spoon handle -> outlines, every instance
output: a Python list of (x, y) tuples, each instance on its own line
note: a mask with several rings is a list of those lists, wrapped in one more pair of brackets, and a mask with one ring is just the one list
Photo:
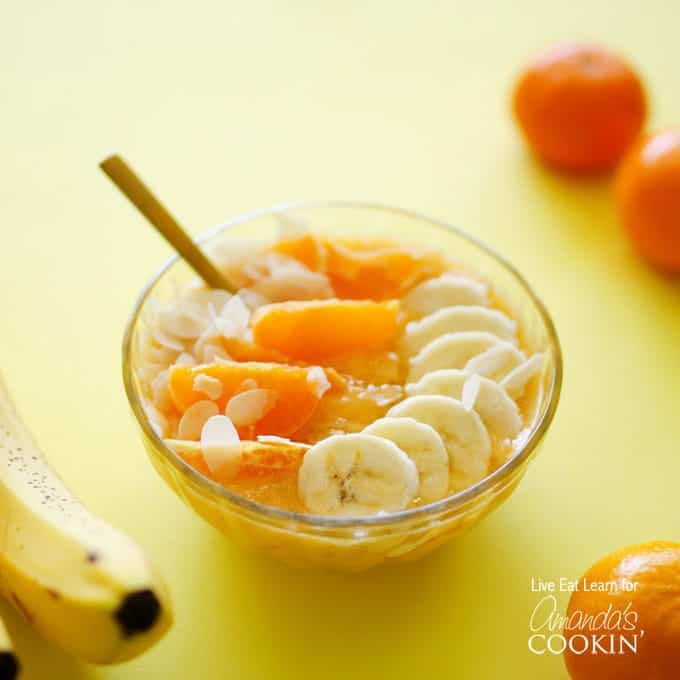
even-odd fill
[(112, 155), (101, 162), (99, 166), (118, 188), (136, 207), (181, 256), (211, 288), (224, 289), (234, 294), (234, 288), (203, 253), (171, 214), (130, 167), (120, 155)]

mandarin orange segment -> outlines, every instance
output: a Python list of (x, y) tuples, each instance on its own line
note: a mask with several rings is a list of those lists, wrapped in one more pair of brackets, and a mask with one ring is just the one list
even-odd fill
[[(252, 436), (269, 434), (286, 437), (298, 430), (311, 418), (319, 402), (318, 386), (314, 378), (313, 368), (292, 366), (270, 363), (230, 361), (208, 365), (194, 366), (176, 365), (171, 367), (169, 375), (169, 389), (172, 400), (178, 410), (182, 413), (194, 402), (208, 398), (204, 392), (194, 390), (194, 380), (199, 375), (205, 375), (219, 380), (222, 385), (222, 394), (216, 401), (220, 412), (224, 412), (227, 402), (235, 395), (248, 389), (253, 389), (244, 381), (254, 381), (259, 388), (271, 390), (276, 393), (276, 400), (272, 408), (252, 427), (247, 430)], [(240, 427), (240, 435), (244, 431)]]
[(364, 300), (333, 300), (276, 303), (260, 308), (253, 317), (253, 336), (259, 345), (277, 350), (294, 359), (313, 361), (349, 352), (377, 350), (387, 348), (397, 335), (399, 306), (397, 301), (379, 302)]
[(309, 233), (299, 237), (281, 240), (272, 247), (273, 252), (288, 256), (298, 261), (303, 264), (312, 271), (320, 271), (324, 268), (326, 256), (324, 247), (318, 239)]
[(281, 353), (274, 350), (262, 347), (254, 343), (239, 338), (231, 337), (221, 337), (220, 340), (222, 345), (232, 359), (239, 362), (285, 362), (285, 358)]
[(297, 494), (297, 475), (305, 450), (301, 447), (294, 444), (267, 443), (255, 441), (243, 441), (241, 463), (235, 477), (223, 478), (212, 473), (206, 463), (198, 443), (192, 443), (167, 441), (179, 457), (196, 470), (208, 478), (252, 500), (289, 509), (300, 509)]
[(384, 300), (399, 297), (411, 287), (424, 279), (440, 274), (443, 266), (430, 254), (413, 254), (395, 247), (372, 243), (326, 240), (324, 244), (327, 252), (326, 273), (337, 296), (343, 298)]

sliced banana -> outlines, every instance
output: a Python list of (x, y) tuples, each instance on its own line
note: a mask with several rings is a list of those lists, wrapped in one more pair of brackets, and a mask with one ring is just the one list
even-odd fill
[(463, 368), (470, 359), (501, 343), (497, 336), (487, 332), (477, 331), (467, 331), (463, 332), (446, 334), (430, 342), (414, 357), (409, 362), (408, 382), (416, 382), (424, 375), (436, 370), (450, 368)]
[(472, 358), (465, 364), (464, 369), (468, 372), (499, 380), (515, 368), (526, 360), (526, 356), (512, 344), (507, 342), (501, 342)]
[(363, 430), (364, 434), (369, 434), (387, 439), (393, 442), (413, 460), (418, 471), (420, 482), (418, 492), (420, 499), (423, 503), (429, 503), (444, 497), (448, 491), (449, 477), (449, 461), (448, 454), (441, 437), (431, 426), (410, 418), (397, 418), (385, 417), (374, 422)]
[(466, 276), (450, 274), (444, 274), (438, 277), (429, 279), (414, 287), (402, 300), (402, 308), (410, 314), (418, 316), (424, 316), (444, 307), (448, 307), (456, 305), (486, 305), (489, 301), (487, 295), (487, 286)]
[(514, 438), (520, 431), (522, 427), (521, 419), (517, 405), (499, 384), (485, 377), (472, 373), (463, 385), (461, 401), (468, 408), (472, 408), (478, 413), (489, 430), (501, 439)]
[(489, 379), (463, 370), (451, 369), (442, 369), (425, 375), (418, 383), (407, 386), (407, 395), (438, 395), (451, 397), (460, 400), (466, 408), (474, 409), (479, 414), (487, 428), (502, 439), (515, 436), (521, 430), (521, 418), (516, 404), (499, 384)]
[(466, 409), (461, 402), (450, 397), (434, 395), (418, 395), (406, 399), (390, 409), (386, 415), (396, 418), (407, 417), (428, 424), (438, 432), (442, 439), (449, 455), (450, 473), (450, 487), (455, 491), (471, 486), (483, 478), (487, 472), (491, 454), (491, 442), (487, 431), (479, 415), (473, 410)]
[(483, 331), (496, 335), (499, 339), (509, 341), (514, 340), (516, 329), (516, 322), (508, 317), (500, 311), (480, 306), (468, 306), (460, 305), (440, 309), (418, 321), (411, 322), (406, 326), (402, 342), (402, 348), (405, 354), (412, 355), (419, 351), (433, 340), (448, 333), (470, 331)]
[(533, 355), (524, 362), (517, 366), (506, 375), (500, 382), (501, 385), (513, 399), (517, 399), (523, 395), (526, 386), (530, 379), (541, 371), (544, 356), (541, 352)]
[(463, 386), (471, 374), (461, 369), (439, 369), (425, 374), (418, 382), (406, 385), (406, 392), (408, 396), (423, 395), (438, 395), (451, 397), (460, 400), (462, 396)]
[(306, 508), (312, 513), (351, 516), (358, 516), (403, 510), (417, 493), (419, 481), (416, 465), (396, 444), (381, 437), (361, 433), (355, 434), (334, 435), (317, 443), (306, 452), (298, 475), (298, 492)]

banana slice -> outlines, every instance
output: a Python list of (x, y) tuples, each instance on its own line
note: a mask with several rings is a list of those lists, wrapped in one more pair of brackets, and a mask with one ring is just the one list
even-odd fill
[(465, 364), (464, 369), (468, 372), (499, 380), (515, 368), (526, 360), (526, 356), (512, 344), (507, 342), (501, 342), (472, 358)]
[(471, 374), (461, 369), (440, 369), (426, 374), (417, 382), (406, 385), (406, 392), (408, 396), (423, 395), (438, 395), (451, 397), (460, 400), (462, 396), (463, 386)]
[(405, 354), (412, 355), (416, 353), (433, 340), (448, 333), (468, 331), (485, 331), (497, 336), (501, 340), (511, 341), (515, 338), (516, 322), (499, 311), (480, 306), (453, 306), (440, 309), (418, 321), (411, 322), (406, 326), (402, 342), (402, 348)]
[(544, 356), (541, 352), (533, 355), (527, 360), (513, 369), (501, 380), (500, 384), (514, 400), (523, 395), (526, 386), (530, 379), (541, 371)]
[(518, 408), (516, 404), (499, 384), (485, 377), (472, 373), (463, 386), (461, 400), (465, 407), (474, 409), (478, 413), (489, 430), (501, 439), (514, 438), (522, 428), (522, 424)]
[(450, 473), (450, 487), (455, 491), (471, 486), (486, 476), (491, 454), (491, 445), (488, 433), (479, 415), (473, 410), (466, 409), (461, 402), (450, 397), (434, 395), (419, 395), (405, 399), (387, 412), (388, 417), (400, 418), (408, 417), (430, 425), (440, 434), (449, 455)]
[(412, 315), (424, 316), (444, 307), (459, 305), (486, 305), (489, 301), (487, 295), (487, 286), (466, 276), (449, 274), (444, 274), (438, 277), (427, 280), (413, 288), (402, 300), (402, 308)]
[(416, 382), (424, 375), (436, 370), (450, 368), (463, 368), (470, 359), (482, 353), (501, 342), (496, 336), (488, 332), (476, 331), (463, 332), (446, 334), (434, 340), (428, 344), (414, 357), (409, 362), (408, 382)]
[(395, 418), (385, 417), (374, 422), (363, 430), (364, 434), (369, 434), (390, 440), (408, 455), (415, 464), (418, 471), (420, 483), (418, 491), (420, 498), (425, 504), (439, 499), (445, 496), (448, 490), (449, 478), (449, 460), (447, 451), (439, 434), (430, 426), (410, 418)]
[(299, 471), (298, 492), (306, 508), (313, 513), (349, 516), (358, 516), (403, 510), (417, 493), (419, 481), (416, 465), (396, 444), (381, 437), (361, 433), (357, 434), (334, 435), (319, 442), (307, 451)]
[(521, 420), (518, 407), (499, 384), (487, 378), (463, 370), (451, 369), (443, 369), (426, 374), (418, 383), (407, 386), (407, 395), (438, 395), (451, 397), (460, 400), (466, 408), (476, 410), (487, 428), (502, 439), (515, 437), (521, 428)]

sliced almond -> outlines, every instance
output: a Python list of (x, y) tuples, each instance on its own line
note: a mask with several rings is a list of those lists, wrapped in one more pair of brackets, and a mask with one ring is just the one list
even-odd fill
[(242, 449), (238, 434), (232, 422), (226, 415), (213, 415), (205, 423), (202, 429), (200, 437), (201, 447), (205, 461), (212, 474), (224, 478), (232, 477), (237, 471), (241, 461)]
[(324, 370), (318, 366), (314, 366), (309, 371), (307, 375), (307, 382), (313, 387), (315, 395), (320, 398), (330, 389), (331, 385)]
[(247, 378), (241, 383), (239, 391), (242, 392), (248, 390), (256, 389), (259, 386), (256, 380), (252, 378)]
[(159, 311), (158, 318), (162, 331), (182, 339), (193, 339), (199, 337), (209, 323), (209, 318), (206, 309), (195, 304), (187, 303), (180, 304), (176, 303), (164, 307)]
[(478, 397), (481, 385), (481, 377), (477, 374), (472, 374), (465, 382), (463, 385), (462, 392), (461, 401), (464, 407), (468, 410), (473, 409)]
[(151, 393), (152, 391), (154, 405), (161, 410), (167, 410), (172, 405), (172, 401), (169, 390), (168, 381), (169, 374), (168, 369), (165, 369), (156, 376), (151, 383)]
[(255, 424), (265, 416), (274, 406), (277, 400), (277, 394), (272, 390), (260, 388), (256, 388), (239, 393), (230, 399), (226, 407), (225, 413), (233, 422), (236, 426), (243, 426)]
[(195, 357), (191, 354), (187, 352), (182, 352), (176, 359), (174, 363), (177, 365), (187, 365), (191, 366), (196, 365), (197, 362)]
[(218, 400), (221, 396), (223, 391), (223, 386), (220, 380), (216, 378), (200, 372), (194, 379), (193, 387), (194, 391), (202, 392), (214, 401)]
[(196, 441), (200, 439), (203, 427), (207, 420), (213, 416), (218, 414), (219, 410), (217, 406), (214, 402), (206, 400), (201, 400), (189, 406), (179, 421), (177, 435), (179, 439), (193, 440)]
[(181, 341), (165, 332), (158, 325), (152, 329), (151, 334), (154, 340), (159, 346), (164, 347), (181, 352), (184, 350), (184, 346)]
[(224, 337), (231, 337), (240, 338), (245, 335), (249, 325), (251, 313), (249, 308), (245, 304), (239, 295), (234, 295), (224, 307), (219, 316), (214, 319), (215, 326)]

